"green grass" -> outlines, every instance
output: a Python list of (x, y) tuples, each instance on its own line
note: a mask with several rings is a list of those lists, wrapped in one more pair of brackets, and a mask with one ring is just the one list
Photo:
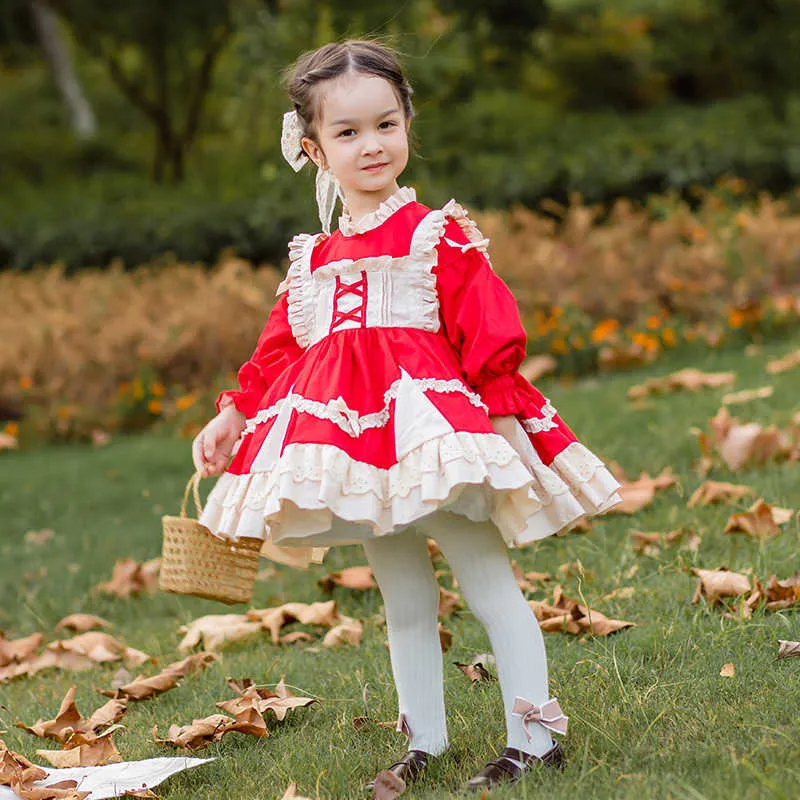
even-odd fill
[[(718, 408), (722, 390), (657, 398), (646, 410), (630, 411), (624, 394), (630, 385), (685, 365), (674, 358), (640, 371), (574, 384), (543, 382), (542, 388), (581, 438), (602, 456), (618, 461), (631, 475), (673, 466), (680, 483), (634, 517), (616, 515), (597, 520), (591, 532), (549, 539), (513, 555), (524, 568), (555, 572), (561, 563), (581, 559), (585, 579), (568, 578), (567, 592), (609, 615), (636, 622), (636, 627), (606, 638), (582, 640), (557, 633), (546, 635), (552, 688), (571, 720), (565, 772), (528, 780), (492, 794), (498, 798), (791, 798), (800, 784), (800, 660), (776, 661), (777, 639), (800, 639), (798, 612), (756, 613), (750, 621), (728, 619), (704, 604), (691, 605), (695, 582), (689, 567), (752, 569), (761, 577), (789, 577), (800, 564), (797, 517), (770, 543), (721, 533), (733, 505), (686, 509), (686, 499), (702, 480), (691, 468), (699, 452), (688, 428), (705, 424)], [(0, 626), (11, 638), (52, 629), (66, 613), (89, 610), (114, 622), (113, 634), (168, 663), (177, 658), (178, 626), (200, 615), (230, 611), (212, 602), (163, 594), (126, 600), (92, 594), (91, 587), (109, 577), (116, 558), (147, 559), (160, 553), (160, 515), (175, 512), (191, 467), (188, 441), (153, 435), (115, 439), (107, 448), (55, 447), (0, 456)], [(171, 778), (156, 791), (168, 800), (279, 798), (292, 780), (302, 794), (327, 798), (360, 797), (362, 784), (404, 750), (404, 740), (391, 730), (372, 726), (356, 733), (351, 720), (364, 714), (379, 722), (395, 719), (396, 707), (383, 629), (373, 620), (382, 608), (379, 593), (334, 592), (343, 612), (367, 620), (362, 647), (315, 651), (276, 647), (257, 637), (223, 649), (220, 662), (156, 700), (132, 705), (115, 740), (128, 760), (173, 753), (153, 742), (150, 730), (215, 712), (215, 701), (231, 697), (224, 676), (249, 676), (260, 682), (285, 681), (323, 699), (320, 705), (297, 710), (264, 741), (233, 734), (198, 754), (219, 760)], [(453, 664), (488, 649), (488, 641), (475, 619), (467, 611), (449, 622), (455, 644), (445, 657), (445, 684), (452, 748), (406, 796), (445, 799), (504, 745), (503, 718), (497, 683), (470, 686)], [(49, 746), (13, 726), (53, 717), (68, 686), (76, 684), (78, 706), (86, 716), (104, 700), (92, 688), (109, 685), (116, 665), (76, 674), (49, 672), (0, 686), (0, 728), (9, 747), (37, 760), (34, 749)], [(736, 389), (775, 384), (774, 397), (732, 409), (739, 418), (784, 426), (798, 407), (800, 374), (766, 375), (763, 363), (800, 345), (797, 340), (768, 344), (756, 358), (733, 351), (703, 353), (691, 366), (737, 371)], [(325, 598), (315, 581), (328, 570), (365, 561), (358, 547), (332, 550), (325, 566), (304, 572), (278, 567), (276, 576), (255, 588), (254, 607)], [(770, 503), (800, 509), (800, 466), (796, 462), (732, 473), (718, 468), (711, 477), (750, 484)], [(638, 555), (630, 548), (629, 529), (668, 531), (688, 523), (704, 533), (698, 553), (670, 548), (657, 557)], [(50, 527), (56, 536), (42, 547), (24, 541), (25, 531)], [(628, 599), (602, 599), (623, 585), (636, 589)], [(736, 665), (734, 678), (719, 677), (726, 662)]]

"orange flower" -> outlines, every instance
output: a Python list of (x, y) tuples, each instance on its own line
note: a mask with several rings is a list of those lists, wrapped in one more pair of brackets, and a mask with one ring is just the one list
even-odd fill
[(118, 395), (124, 395), (130, 391), (131, 386), (129, 382), (123, 382), (118, 385)]
[(694, 241), (701, 241), (705, 239), (707, 234), (706, 230), (703, 226), (699, 225), (695, 225), (691, 231), (691, 236)]
[(160, 414), (162, 410), (162, 405), (160, 400), (153, 399), (148, 402), (147, 406), (148, 410), (151, 414), (156, 415)]
[(70, 406), (60, 406), (57, 410), (57, 415), (59, 419), (64, 420), (69, 419), (72, 413), (72, 410)]
[(16, 438), (19, 432), (19, 425), (15, 422), (8, 422), (3, 429), (4, 433)]
[(176, 402), (176, 408), (179, 410), (186, 410), (194, 405), (196, 401), (196, 396), (189, 394), (178, 398)]
[(676, 342), (676, 338), (674, 330), (671, 328), (664, 328), (661, 333), (661, 338), (665, 345), (669, 347), (673, 347)]
[(650, 351), (658, 349), (658, 340), (652, 336), (641, 332), (637, 332), (633, 334), (632, 339), (633, 343), (646, 350)]
[(28, 376), (21, 376), (18, 382), (19, 387), (23, 390), (27, 390), (31, 388), (32, 384), (32, 379)]
[(141, 380), (137, 378), (133, 381), (132, 388), (132, 393), (134, 398), (138, 400), (143, 399), (144, 395), (144, 388)]
[(743, 312), (737, 309), (732, 309), (728, 316), (728, 320), (730, 327), (735, 329), (740, 328), (743, 324), (745, 320)]
[(154, 382), (150, 388), (153, 396), (158, 397), (162, 397), (165, 393), (165, 388), (163, 384), (159, 382)]
[(575, 350), (581, 350), (586, 346), (586, 342), (583, 336), (577, 335), (571, 338), (570, 343)]
[(554, 353), (561, 354), (565, 354), (568, 350), (566, 342), (562, 339), (554, 339), (551, 345), (551, 348)]
[(619, 328), (619, 321), (615, 319), (604, 319), (597, 323), (590, 335), (590, 338), (593, 343), (598, 343), (607, 339), (615, 333)]
[(661, 322), (660, 318), (656, 315), (652, 315), (648, 317), (646, 323), (646, 327), (651, 330), (659, 329)]

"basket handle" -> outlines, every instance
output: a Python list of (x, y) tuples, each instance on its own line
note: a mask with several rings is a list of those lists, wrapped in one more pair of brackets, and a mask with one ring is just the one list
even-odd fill
[(188, 500), (190, 490), (193, 490), (193, 495), (198, 518), (202, 513), (203, 509), (201, 504), (199, 492), (199, 482), (202, 476), (200, 470), (197, 470), (191, 477), (188, 482), (185, 491), (180, 511), (180, 517), (186, 518), (186, 507)]

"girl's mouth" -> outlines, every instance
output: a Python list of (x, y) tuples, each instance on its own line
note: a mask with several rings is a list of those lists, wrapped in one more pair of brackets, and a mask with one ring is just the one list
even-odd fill
[(371, 165), (361, 168), (365, 171), (376, 172), (385, 167), (388, 166), (388, 162), (383, 162)]

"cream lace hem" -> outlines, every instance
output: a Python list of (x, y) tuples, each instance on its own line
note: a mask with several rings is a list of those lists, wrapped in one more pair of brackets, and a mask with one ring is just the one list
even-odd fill
[[(424, 443), (388, 470), (354, 460), (333, 445), (303, 444), (288, 445), (272, 471), (243, 475), (224, 474), (211, 491), (200, 521), (216, 534), (228, 538), (251, 537), (266, 539), (269, 545), (315, 546), (350, 543), (389, 533), (437, 510), (446, 509), (476, 520), (493, 520), (509, 545), (520, 545), (563, 531), (586, 514), (600, 513), (619, 501), (616, 491), (619, 485), (598, 458), (579, 443), (572, 443), (548, 468), (538, 458), (525, 464), (502, 435), (456, 432)], [(341, 520), (354, 524), (342, 527)]]
[(380, 204), (376, 210), (365, 215), (358, 220), (354, 221), (347, 210), (339, 217), (338, 228), (343, 235), (348, 236), (365, 233), (379, 226), (404, 205), (416, 200), (416, 191), (411, 187), (401, 187), (392, 195)]

